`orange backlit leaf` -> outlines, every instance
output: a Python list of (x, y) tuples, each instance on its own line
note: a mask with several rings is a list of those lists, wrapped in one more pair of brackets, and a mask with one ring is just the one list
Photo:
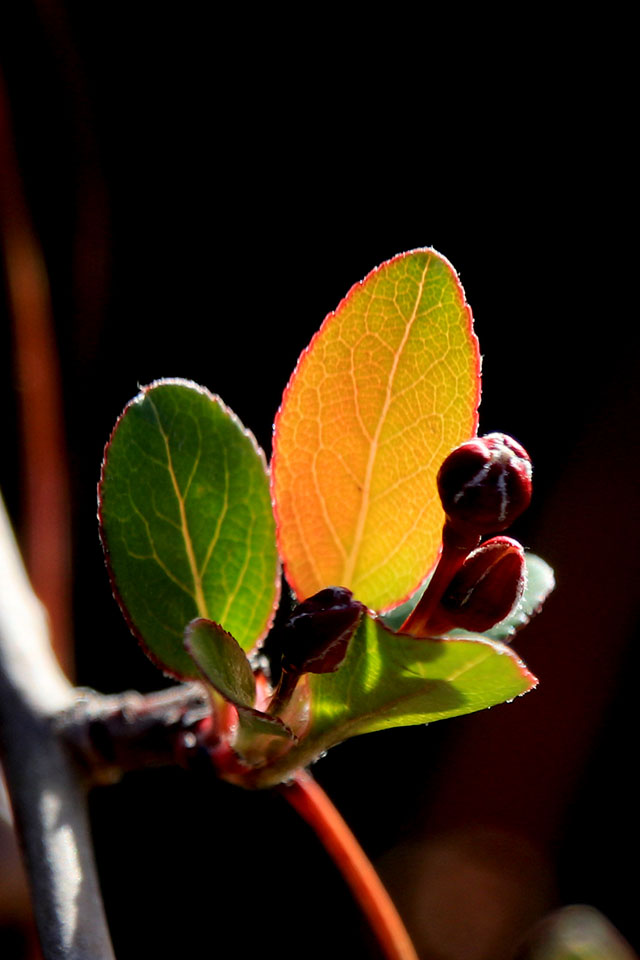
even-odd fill
[(480, 389), (478, 343), (473, 333), (471, 312), (452, 264), (432, 249), (419, 249), (388, 260), (353, 287), (303, 352), (288, 386), (275, 424), (272, 481), (280, 550), (289, 583), (300, 600), (331, 584), (350, 588), (357, 599), (377, 610), (389, 609), (407, 598), (432, 568), (439, 554), (443, 516), (434, 481), (441, 462), (451, 449), (475, 433)]

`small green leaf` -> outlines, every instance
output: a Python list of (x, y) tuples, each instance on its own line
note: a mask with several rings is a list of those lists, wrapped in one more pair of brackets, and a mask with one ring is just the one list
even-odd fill
[(182, 645), (185, 625), (197, 617), (217, 621), (247, 651), (263, 638), (270, 626), (278, 594), (278, 562), (265, 458), (253, 437), (218, 398), (189, 381), (163, 380), (144, 387), (122, 412), (106, 448), (99, 491), (101, 535), (114, 592), (130, 626), (153, 660), (176, 677), (197, 677), (192, 660)]
[(235, 639), (217, 623), (202, 619), (195, 619), (185, 628), (185, 648), (195, 661), (207, 680), (222, 697), (237, 706), (254, 707), (256, 690), (255, 677), (245, 654)]
[(379, 620), (366, 615), (351, 643), (345, 662), (336, 673), (311, 677), (312, 703), (312, 725), (306, 739), (323, 741), (322, 749), (349, 736), (396, 726), (419, 724), (468, 713), (510, 700), (534, 687), (537, 681), (509, 648), (483, 637), (456, 639), (419, 639), (391, 633)]
[(238, 718), (244, 734), (249, 736), (266, 735), (295, 740), (295, 735), (282, 721), (254, 708), (256, 689), (255, 677), (245, 654), (235, 639), (216, 622), (196, 618), (185, 628), (185, 647), (206, 680), (223, 698), (234, 705), (238, 712)]
[(553, 570), (549, 564), (537, 555), (528, 552), (525, 556), (526, 568), (526, 583), (523, 596), (513, 612), (504, 620), (485, 634), (494, 639), (505, 641), (528, 622), (540, 609), (544, 602), (555, 586), (555, 579)]
[[(279, 718), (255, 709), (238, 707), (238, 716), (243, 734), (251, 736), (251, 741), (247, 740), (246, 736), (234, 745), (238, 752), (248, 759), (252, 756), (251, 750), (256, 736), (262, 736), (275, 737), (293, 741), (297, 739), (291, 729)], [(264, 741), (259, 746), (260, 753), (266, 753), (266, 746)]]

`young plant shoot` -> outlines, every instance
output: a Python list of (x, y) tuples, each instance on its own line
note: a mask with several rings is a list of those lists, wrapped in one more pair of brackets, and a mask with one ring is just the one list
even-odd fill
[[(106, 447), (99, 490), (100, 530), (113, 589), (127, 622), (152, 660), (171, 677), (201, 680), (210, 692), (211, 716), (198, 735), (220, 777), (251, 789), (283, 783), (335, 744), (356, 735), (396, 726), (427, 723), (506, 702), (530, 690), (537, 682), (505, 642), (538, 609), (554, 584), (550, 567), (501, 534), (528, 504), (531, 491), (531, 463), (519, 443), (498, 433), (476, 438), (481, 361), (470, 310), (453, 267), (433, 249), (418, 249), (387, 261), (354, 286), (303, 351), (275, 418), (271, 467), (253, 437), (217, 396), (188, 381), (167, 378), (148, 385), (125, 407)], [(279, 599), (281, 565), (298, 607), (270, 646), (279, 649), (278, 663), (257, 654), (271, 628)]]

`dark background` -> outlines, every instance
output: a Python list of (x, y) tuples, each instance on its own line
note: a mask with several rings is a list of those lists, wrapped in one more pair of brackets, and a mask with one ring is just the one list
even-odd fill
[[(195, 5), (163, 12), (153, 5), (28, 2), (7, 5), (0, 49), (23, 185), (49, 271), (63, 386), (72, 489), (77, 681), (107, 692), (156, 689), (163, 681), (130, 636), (110, 595), (97, 536), (95, 491), (103, 445), (121, 409), (142, 384), (166, 375), (190, 378), (220, 394), (268, 451), (274, 412), (299, 352), (353, 283), (400, 250), (433, 244), (460, 272), (484, 354), (481, 432), (511, 432), (527, 447), (535, 464), (535, 502), (513, 533), (557, 567), (558, 588), (545, 613), (516, 645), (542, 683), (539, 690), (514, 704), (443, 725), (372, 735), (336, 748), (314, 771), (385, 874), (427, 959), (497, 960), (497, 949), (474, 953), (486, 915), (512, 939), (549, 908), (580, 901), (595, 905), (637, 946), (640, 933), (627, 871), (637, 856), (634, 795), (637, 599), (637, 344), (628, 249), (630, 177), (620, 36), (557, 23), (529, 46), (520, 41), (531, 25), (509, 25), (514, 43), (472, 51), (452, 40), (453, 24), (413, 24), (373, 32), (313, 16), (292, 21), (272, 12), (209, 22)], [(308, 830), (275, 794), (251, 795), (223, 784), (199, 784), (181, 770), (142, 772), (96, 794), (92, 802), (99, 865), (118, 958), (187, 956), (219, 945), (247, 958), (273, 941), (281, 957), (378, 956), (340, 879)], [(1, 331), (3, 449), (0, 484), (20, 531), (21, 509), (17, 424), (19, 385), (11, 372), (11, 332), (7, 321)], [(431, 910), (468, 932), (458, 952), (445, 953), (427, 931)]]

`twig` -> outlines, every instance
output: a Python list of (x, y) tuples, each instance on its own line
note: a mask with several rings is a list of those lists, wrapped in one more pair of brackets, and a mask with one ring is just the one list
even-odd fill
[(347, 825), (325, 792), (309, 773), (301, 770), (296, 773), (293, 781), (279, 788), (281, 792), (291, 805), (315, 831), (325, 848), (339, 868), (366, 916), (387, 959), (392, 960), (418, 960), (416, 952), (400, 917), (378, 875)]
[(18, 832), (22, 841), (40, 938), (46, 960), (115, 960), (100, 895), (89, 830), (85, 791), (74, 761), (55, 730), (54, 717), (74, 703), (75, 692), (62, 673), (51, 651), (44, 613), (27, 580), (3, 504), (0, 499), (0, 745)]
[(80, 763), (85, 778), (92, 786), (117, 782), (126, 772), (145, 768), (172, 765), (180, 761), (190, 767), (199, 755), (196, 731), (201, 721), (210, 716), (211, 706), (204, 687), (198, 683), (189, 683), (147, 695), (133, 691), (106, 696), (91, 690), (76, 689), (77, 698), (70, 709), (61, 714), (56, 724), (57, 729)]

